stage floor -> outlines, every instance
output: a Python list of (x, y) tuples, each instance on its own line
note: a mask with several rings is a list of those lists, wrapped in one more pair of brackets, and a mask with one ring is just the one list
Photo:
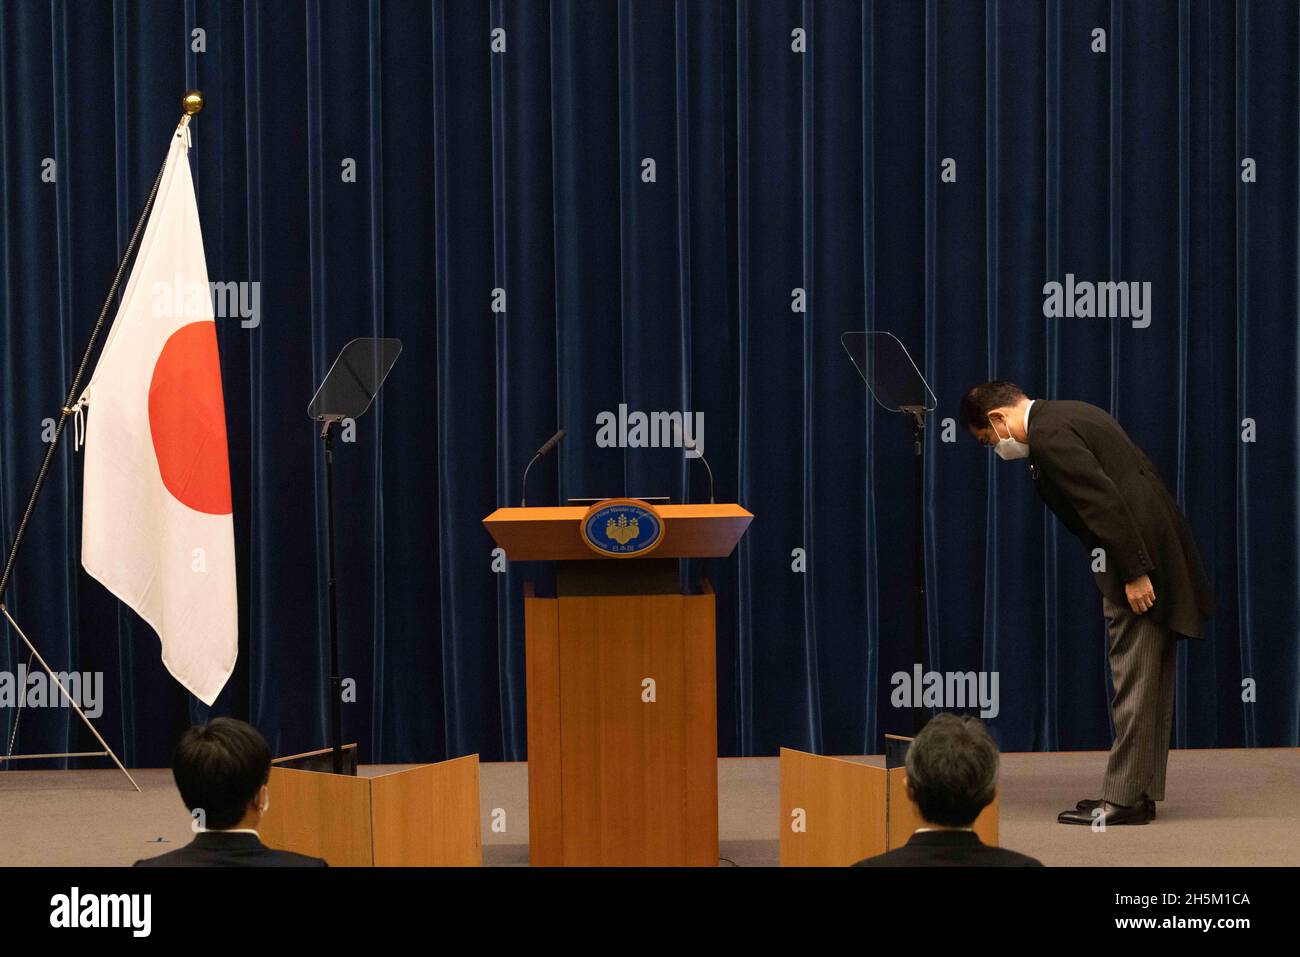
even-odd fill
[[(1147, 826), (1114, 827), (1105, 832), (1056, 824), (1056, 814), (1084, 797), (1097, 797), (1106, 759), (1105, 751), (1002, 755), (1000, 844), (1039, 858), (1048, 866), (1239, 865), (1300, 866), (1300, 749), (1203, 750), (1171, 752), (1166, 800), (1158, 806), (1159, 819)], [(167, 769), (132, 771), (145, 793), (135, 794), (117, 769), (78, 771), (0, 771), (0, 865), (119, 866), (167, 851), (190, 840), (189, 819)], [(778, 864), (779, 786), (777, 758), (719, 759), (720, 851), (724, 865), (765, 866)], [(525, 763), (486, 763), (481, 766), (481, 800), (485, 865), (527, 865), (527, 767)], [(490, 831), (491, 814), (498, 808), (505, 810), (505, 833)], [(363, 774), (392, 768), (371, 766)]]

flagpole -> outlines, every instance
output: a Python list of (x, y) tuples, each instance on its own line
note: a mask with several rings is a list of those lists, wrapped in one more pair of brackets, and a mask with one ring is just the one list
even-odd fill
[[(95, 347), (124, 277), (137, 249), (139, 241), (153, 207), (166, 166), (165, 158), (150, 190), (141, 214), (132, 232), (92, 331), (56, 423), (52, 439), (48, 445), (31, 492), (19, 523), (0, 577), (0, 611), (22, 638), (34, 656), (57, 683), (57, 678), (10, 615), (4, 601), (19, 551), (68, 419), (81, 392), (81, 383)], [(187, 128), (192, 117), (204, 108), (205, 99), (201, 91), (190, 90), (183, 97), (183, 114), (179, 123), (180, 128)], [(136, 790), (140, 790), (117, 756), (103, 740), (75, 701), (68, 697), (72, 707), (104, 746)], [(21, 710), (15, 716), (15, 734)]]

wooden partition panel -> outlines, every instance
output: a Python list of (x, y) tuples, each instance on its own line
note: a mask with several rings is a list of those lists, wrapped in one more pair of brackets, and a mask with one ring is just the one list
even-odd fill
[(272, 767), (269, 782), (270, 808), (258, 828), (263, 843), (270, 847), (323, 858), (332, 866), (369, 866), (374, 863), (370, 828), (371, 806), (371, 788), (368, 779), (349, 776)]
[(332, 866), (481, 866), (478, 755), (470, 755), (458, 759), (406, 769), (370, 778), (272, 767), (270, 780), (271, 806), (259, 829), (265, 845), (325, 859)]
[(481, 866), (482, 860), (479, 809), (479, 771), (477, 754), (386, 774), (370, 778), (374, 860), (376, 866)]
[[(888, 773), (889, 781), (889, 845), (891, 849), (899, 847), (906, 843), (916, 828), (925, 826), (914, 805), (907, 796), (905, 790), (906, 768), (892, 768)], [(995, 795), (994, 801), (983, 810), (974, 823), (974, 830), (984, 844), (998, 847), (999, 833), (999, 817), (998, 800)]]
[[(842, 758), (820, 756), (783, 748), (780, 754), (781, 829), (780, 858), (782, 866), (844, 866), (906, 844), (913, 832), (924, 824), (905, 792), (906, 770), (900, 767), (886, 771), (883, 767)], [(997, 798), (977, 817), (974, 828), (981, 840), (990, 847), (998, 844), (999, 812)], [(791, 827), (796, 821), (804, 826), (802, 832)], [(796, 808), (802, 812), (799, 820), (793, 816)]]
[(783, 748), (780, 752), (780, 862), (782, 866), (846, 866), (864, 858), (885, 852), (887, 844), (887, 775), (882, 767)]

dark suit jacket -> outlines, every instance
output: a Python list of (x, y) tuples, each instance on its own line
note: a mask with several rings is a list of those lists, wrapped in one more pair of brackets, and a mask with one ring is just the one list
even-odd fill
[(272, 849), (262, 844), (257, 835), (249, 833), (230, 833), (219, 831), (206, 831), (198, 834), (190, 844), (156, 857), (137, 861), (135, 867), (328, 867), (324, 860), (287, 851)]
[(1147, 614), (1152, 620), (1186, 637), (1200, 637), (1200, 623), (1213, 615), (1214, 595), (1189, 525), (1150, 460), (1108, 413), (1085, 402), (1065, 400), (1034, 400), (1028, 419), (1031, 476), (1042, 500), (1089, 549), (1104, 548), (1108, 570), (1095, 576), (1100, 591), (1114, 602), (1127, 608), (1124, 584), (1144, 574), (1150, 575), (1156, 602)]
[(983, 866), (1008, 867), (1042, 867), (1041, 862), (1031, 857), (1006, 849), (985, 845), (973, 831), (939, 831), (915, 832), (905, 845), (892, 851), (857, 862), (854, 867)]

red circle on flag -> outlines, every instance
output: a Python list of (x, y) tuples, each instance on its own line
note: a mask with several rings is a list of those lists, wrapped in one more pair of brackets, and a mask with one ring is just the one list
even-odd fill
[(154, 368), (149, 392), (148, 409), (152, 440), (163, 483), (176, 500), (197, 511), (217, 515), (231, 514), (232, 508), (223, 397), (214, 322), (205, 319), (179, 328), (166, 342)]

